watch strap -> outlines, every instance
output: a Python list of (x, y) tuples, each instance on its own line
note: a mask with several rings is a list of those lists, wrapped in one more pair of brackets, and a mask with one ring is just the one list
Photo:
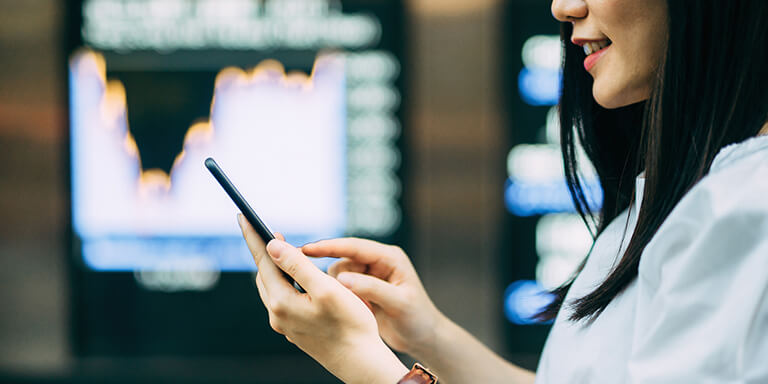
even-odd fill
[(419, 363), (415, 363), (411, 370), (396, 384), (436, 384), (438, 380), (437, 377)]

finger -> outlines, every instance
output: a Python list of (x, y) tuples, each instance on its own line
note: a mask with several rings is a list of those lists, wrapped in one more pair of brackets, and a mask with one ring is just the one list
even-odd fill
[[(391, 280), (394, 272), (398, 269), (406, 269), (407, 259), (401, 257), (398, 253), (402, 253), (398, 248), (369, 240), (354, 238), (326, 240), (314, 243), (319, 248), (308, 247), (309, 251), (319, 250), (320, 255), (325, 256), (329, 254), (338, 255), (344, 255), (343, 260), (350, 260), (354, 263), (365, 266), (365, 268), (357, 267), (347, 269), (352, 272), (357, 272), (370, 274), (384, 280)], [(346, 263), (333, 267), (328, 274), (334, 277), (345, 268), (352, 265)]]
[[(252, 227), (242, 215), (238, 215), (238, 221), (241, 227), (242, 232), (249, 249), (251, 252), (258, 268), (258, 272), (261, 276), (262, 283), (267, 290), (280, 289), (287, 287), (292, 290), (294, 289), (283, 276), (282, 272), (273, 262), (269, 256), (262, 240)], [(286, 292), (279, 291), (282, 296)], [(273, 296), (278, 293), (272, 293), (271, 296)]]
[(268, 306), (269, 300), (269, 295), (263, 282), (260, 273), (257, 273), (255, 280), (257, 286), (257, 290), (261, 300), (262, 300), (263, 305), (269, 310)]
[(242, 214), (238, 214), (237, 217), (238, 223), (241, 229), (242, 234), (251, 253), (257, 265), (259, 264), (260, 260), (267, 256), (266, 249), (266, 245), (263, 240), (255, 231)]
[(282, 233), (278, 232), (276, 232), (274, 233), (275, 237), (276, 238), (280, 240), (285, 241), (285, 238)]
[(372, 304), (367, 300), (363, 298), (358, 295), (356, 295), (365, 305), (369, 310), (375, 317), (375, 311)]
[(271, 240), (267, 246), (267, 251), (275, 265), (285, 272), (290, 276), (309, 293), (312, 294), (312, 291), (317, 291), (326, 286), (331, 278), (314, 265), (300, 250), (281, 240)]
[[(358, 263), (349, 259), (341, 259), (336, 262), (329, 267), (328, 271), (328, 275), (335, 278), (339, 273), (344, 272), (353, 272), (364, 273), (368, 267), (366, 265)], [(369, 301), (359, 295), (355, 294), (366, 306), (373, 314), (374, 310)]]
[(364, 300), (377, 304), (385, 310), (389, 310), (402, 307), (402, 302), (404, 299), (399, 288), (376, 277), (364, 274), (352, 272), (344, 272), (339, 274), (337, 280)]
[(367, 269), (367, 265), (363, 264), (347, 258), (342, 258), (331, 265), (328, 269), (328, 275), (332, 277), (336, 278), (340, 272), (348, 271), (349, 272), (365, 273)]
[[(357, 238), (341, 238), (337, 239), (323, 240), (313, 243), (307, 244), (302, 247), (302, 252), (315, 257), (325, 257), (348, 258), (364, 264), (370, 264), (376, 262), (388, 260), (382, 260), (382, 256), (389, 255), (394, 255), (394, 247), (370, 240)], [(392, 259), (385, 256), (384, 259)]]
[(259, 293), (260, 297), (267, 311), (269, 323), (271, 328), (276, 332), (280, 334), (284, 334), (284, 330), (279, 327), (278, 323), (277, 318), (269, 306), (269, 297), (266, 291), (265, 286), (258, 273), (255, 280)]

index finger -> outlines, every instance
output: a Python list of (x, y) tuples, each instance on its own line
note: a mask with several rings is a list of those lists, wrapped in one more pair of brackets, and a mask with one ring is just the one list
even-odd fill
[(266, 244), (262, 238), (258, 235), (242, 214), (238, 214), (237, 218), (242, 234), (251, 253), (258, 267), (261, 260), (268, 256), (266, 250)]
[(265, 243), (245, 218), (239, 214), (238, 219), (243, 236), (258, 268), (264, 282), (270, 284), (264, 284), (265, 288), (274, 284), (290, 286), (287, 280), (282, 277), (282, 272), (273, 262), (267, 252)]
[(278, 268), (285, 272), (310, 294), (319, 290), (322, 286), (326, 285), (331, 278), (314, 265), (300, 250), (281, 240), (272, 240), (268, 245), (267, 250), (274, 264)]
[(347, 258), (365, 264), (370, 264), (378, 262), (394, 262), (395, 252), (395, 247), (370, 240), (358, 238), (337, 238), (339, 239), (322, 240), (317, 242), (304, 245), (300, 250), (309, 256), (320, 257)]

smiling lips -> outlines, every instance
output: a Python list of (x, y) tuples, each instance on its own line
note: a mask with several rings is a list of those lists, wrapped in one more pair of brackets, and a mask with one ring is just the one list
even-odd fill
[(611, 45), (611, 40), (601, 40), (603, 41), (585, 42), (583, 44), (584, 51), (587, 56), (584, 62), (584, 66), (587, 71), (591, 70), (599, 59)]

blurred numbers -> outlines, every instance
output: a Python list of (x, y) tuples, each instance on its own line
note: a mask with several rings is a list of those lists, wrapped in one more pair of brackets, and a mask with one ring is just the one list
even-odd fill
[(347, 53), (347, 120), (348, 160), (347, 203), (348, 207), (347, 222), (347, 232), (365, 236), (388, 236), (400, 225), (401, 216), (398, 201), (401, 191), (401, 185), (396, 173), (400, 165), (400, 153), (395, 143), (400, 134), (401, 127), (396, 115), (400, 102), (400, 94), (394, 84), (400, 73), (400, 64), (392, 54), (382, 51), (364, 51), (357, 53)]
[[(536, 35), (527, 39), (522, 48), (522, 59), (524, 66), (518, 77), (518, 89), (521, 99), (532, 107), (550, 107), (539, 131), (539, 142), (515, 145), (510, 151), (507, 157), (508, 178), (505, 184), (504, 199), (507, 210), (515, 216), (522, 217), (536, 216), (540, 218), (536, 227), (536, 251), (538, 258), (536, 266), (536, 280), (519, 280), (511, 283), (504, 293), (504, 312), (508, 320), (516, 324), (532, 324), (537, 322), (530, 318), (551, 302), (553, 297), (547, 292), (566, 282), (586, 255), (592, 242), (591, 236), (581, 218), (576, 214), (565, 180), (559, 136), (560, 128), (556, 106), (561, 92), (561, 43), (558, 35)], [(584, 190), (591, 207), (599, 208), (602, 201), (602, 193), (596, 174), (580, 146), (577, 153)]]

